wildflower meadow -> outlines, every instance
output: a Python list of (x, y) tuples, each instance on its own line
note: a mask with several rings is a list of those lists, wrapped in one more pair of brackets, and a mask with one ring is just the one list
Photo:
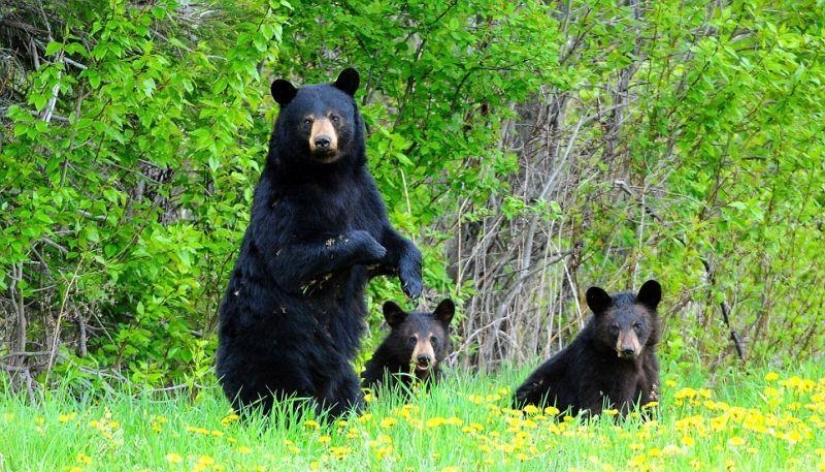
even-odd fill
[(725, 372), (713, 376), (664, 374), (661, 402), (645, 405), (622, 420), (614, 409), (597, 418), (558, 418), (555, 408), (516, 410), (508, 408), (513, 384), (523, 372), (508, 372), (498, 375), (470, 375), (456, 372), (430, 391), (414, 391), (410, 396), (382, 392), (370, 396), (367, 412), (328, 424), (318, 417), (295, 417), (283, 411), (269, 419), (257, 417), (242, 419), (232, 411), (218, 388), (208, 388), (194, 399), (185, 395), (113, 392), (100, 399), (71, 398), (67, 391), (47, 393), (33, 402), (7, 393), (0, 404), (0, 471), (157, 471), (400, 470), (419, 471), (546, 470), (574, 471), (825, 470), (825, 371), (817, 366), (799, 368), (794, 374), (777, 372)]

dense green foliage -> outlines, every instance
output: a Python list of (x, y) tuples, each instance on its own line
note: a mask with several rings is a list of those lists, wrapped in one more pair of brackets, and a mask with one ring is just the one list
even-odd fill
[[(820, 258), (825, 190), (825, 87), (825, 19), (815, 1), (659, 2), (621, 6), (589, 1), (560, 3), (480, 1), (412, 4), (395, 0), (296, 3), (256, 0), (210, 5), (197, 2), (62, 1), (21, 0), (0, 8), (0, 321), (4, 329), (0, 359), (4, 371), (47, 382), (53, 365), (77, 376), (121, 375), (145, 385), (199, 384), (210, 375), (217, 308), (241, 238), (276, 109), (267, 91), (272, 78), (287, 77), (299, 84), (330, 80), (345, 66), (357, 66), (364, 80), (358, 96), (368, 125), (368, 156), (395, 225), (424, 249), (428, 305), (449, 293), (463, 304), (456, 344), (462, 363), (483, 368), (551, 353), (575, 333), (585, 312), (578, 300), (589, 284), (616, 291), (656, 277), (664, 285), (665, 357), (672, 362), (700, 360), (713, 365), (732, 358), (731, 331), (746, 358), (789, 359), (822, 355), (825, 271)], [(404, 299), (394, 279), (372, 283), (374, 302)]]

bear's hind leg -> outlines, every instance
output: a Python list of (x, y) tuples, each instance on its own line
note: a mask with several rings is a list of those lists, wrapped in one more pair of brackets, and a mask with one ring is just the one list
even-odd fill
[(349, 411), (359, 413), (364, 409), (365, 403), (359, 380), (357, 376), (351, 367), (347, 366), (346, 372), (339, 373), (336, 377), (331, 378), (325, 387), (319, 394), (317, 399), (319, 403), (319, 411), (325, 411), (330, 419), (334, 419), (339, 417)]

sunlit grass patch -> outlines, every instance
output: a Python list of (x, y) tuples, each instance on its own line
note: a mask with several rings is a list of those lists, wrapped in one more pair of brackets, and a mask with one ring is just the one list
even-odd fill
[(7, 394), (0, 404), (0, 448), (2, 470), (107, 471), (111, 470), (240, 471), (273, 470), (579, 470), (588, 472), (618, 470), (825, 470), (825, 381), (819, 371), (787, 374), (772, 372), (756, 376), (734, 376), (716, 383), (665, 376), (661, 402), (642, 406), (647, 420), (637, 413), (622, 419), (618, 411), (606, 409), (599, 417), (556, 419), (560, 412), (554, 408), (510, 409), (511, 385), (516, 384), (520, 374), (506, 372), (499, 376), (454, 375), (428, 392), (419, 391), (410, 396), (378, 395), (361, 416), (348, 416), (329, 424), (314, 416), (282, 418), (289, 415), (286, 409), (276, 419), (241, 418), (231, 410), (217, 389), (207, 391), (194, 404), (182, 396), (157, 400), (147, 395), (112, 394), (103, 401), (74, 401), (57, 392), (31, 404)]

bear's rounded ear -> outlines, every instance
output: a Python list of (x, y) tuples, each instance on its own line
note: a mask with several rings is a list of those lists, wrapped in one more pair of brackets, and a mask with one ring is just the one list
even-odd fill
[(360, 77), (358, 72), (352, 68), (348, 68), (343, 70), (333, 84), (333, 86), (346, 93), (353, 97), (360, 83)]
[(391, 301), (386, 301), (383, 306), (383, 313), (386, 320), (389, 325), (393, 328), (398, 326), (407, 318), (407, 313), (399, 306), (395, 303)]
[(636, 302), (645, 306), (655, 311), (661, 299), (662, 293), (660, 284), (655, 280), (649, 280), (643, 284), (636, 297)]
[(434, 317), (441, 322), (446, 326), (449, 326), (454, 316), (455, 312), (455, 307), (454, 302), (450, 299), (445, 299), (437, 306), (434, 313)]
[(599, 287), (594, 286), (589, 288), (586, 294), (586, 300), (589, 307), (595, 315), (602, 313), (610, 307), (613, 301), (609, 294), (606, 291)]
[(270, 91), (272, 96), (279, 105), (284, 106), (291, 102), (296, 95), (298, 90), (289, 81), (282, 79), (276, 79), (271, 85)]

